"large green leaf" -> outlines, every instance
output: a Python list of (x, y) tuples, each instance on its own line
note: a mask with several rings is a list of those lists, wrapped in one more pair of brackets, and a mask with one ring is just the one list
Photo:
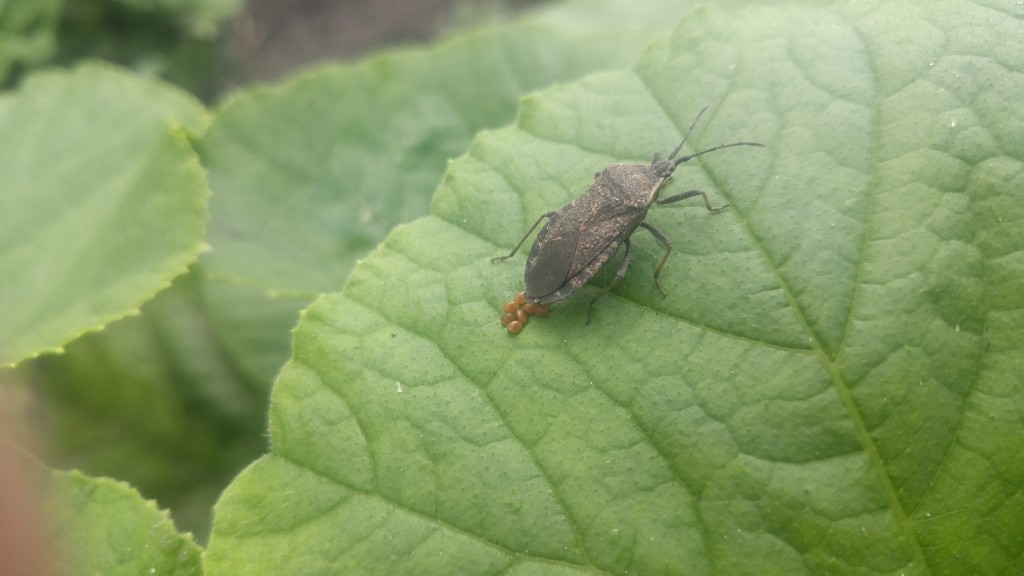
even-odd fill
[(215, 191), (209, 240), (215, 249), (202, 259), (213, 276), (237, 278), (274, 292), (311, 297), (340, 288), (357, 258), (362, 257), (397, 224), (426, 214), (430, 197), (448, 159), (463, 152), (474, 134), (482, 128), (499, 126), (512, 120), (518, 98), (528, 91), (595, 70), (631, 64), (654, 30), (663, 30), (685, 10), (677, 1), (660, 0), (641, 11), (620, 2), (572, 2), (513, 24), (463, 34), (427, 51), (403, 51), (377, 56), (355, 66), (327, 68), (273, 89), (254, 90), (230, 99), (198, 145)]
[(71, 339), (138, 310), (138, 306), (182, 273), (203, 247), (208, 191), (202, 169), (184, 131), (201, 131), (206, 121), (204, 109), (193, 99), (166, 86), (134, 77), (104, 66), (88, 65), (74, 71), (36, 74), (16, 94), (0, 102), (0, 317), (0, 365), (8, 365), (45, 351), (55, 351)]
[[(859, 1), (816, 8), (793, 6), (698, 11), (649, 49), (633, 70), (601, 75), (525, 99), (516, 127), (479, 136), (467, 156), (452, 164), (433, 202), (433, 215), (399, 228), (355, 270), (343, 294), (323, 297), (305, 312), (294, 339), (294, 354), (275, 386), (271, 415), (272, 452), (236, 480), (218, 505), (206, 566), (210, 574), (457, 574), (530, 573), (699, 574), (991, 574), (1023, 571), (1024, 395), (1024, 130), (1024, 23), (1004, 4)], [(650, 277), (661, 248), (645, 234), (637, 235), (631, 275), (597, 306), (594, 324), (583, 325), (590, 287), (512, 338), (497, 323), (500, 305), (521, 287), (521, 259), (492, 266), (536, 216), (582, 193), (594, 171), (613, 160), (642, 161), (673, 146), (702, 104), (715, 105), (688, 145), (695, 149), (739, 139), (764, 141), (768, 149), (736, 148), (702, 157), (679, 169), (669, 191), (700, 187), (733, 208), (713, 216), (697, 206), (656, 207), (648, 219), (674, 239), (676, 250), (661, 278), (669, 297), (660, 299)]]

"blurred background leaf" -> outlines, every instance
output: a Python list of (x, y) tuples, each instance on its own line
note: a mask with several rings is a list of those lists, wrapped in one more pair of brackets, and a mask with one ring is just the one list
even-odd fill
[(203, 573), (200, 548), (186, 535), (178, 534), (166, 512), (160, 510), (150, 501), (145, 501), (131, 486), (108, 479), (87, 477), (77, 472), (41, 471), (46, 477), (47, 517), (61, 546), (54, 551), (58, 574), (103, 574), (109, 576), (198, 576)]
[(208, 120), (203, 107), (178, 90), (101, 65), (89, 65), (68, 73), (52, 72), (33, 75), (17, 94), (0, 100), (0, 205), (0, 306), (4, 320), (0, 325), (0, 365), (10, 365), (43, 352), (58, 351), (65, 342), (133, 312), (193, 262), (203, 246), (209, 192), (203, 171), (186, 137), (202, 130)]
[(4, 84), (15, 65), (32, 66), (43, 62), (52, 56), (56, 48), (56, 32), (60, 11), (63, 5), (62, 0), (6, 0), (0, 4), (0, 87)]

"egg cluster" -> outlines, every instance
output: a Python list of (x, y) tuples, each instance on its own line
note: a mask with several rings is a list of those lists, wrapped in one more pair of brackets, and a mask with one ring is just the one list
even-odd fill
[(509, 333), (516, 334), (522, 330), (530, 315), (534, 315), (540, 317), (546, 317), (549, 312), (547, 305), (531, 303), (526, 302), (525, 296), (525, 292), (519, 292), (512, 301), (505, 303), (503, 307), (504, 314), (501, 319), (502, 324), (504, 325)]

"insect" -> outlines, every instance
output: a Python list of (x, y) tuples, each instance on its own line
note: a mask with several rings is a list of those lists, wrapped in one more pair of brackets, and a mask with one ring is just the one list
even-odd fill
[(524, 300), (526, 304), (547, 305), (564, 299), (583, 286), (614, 256), (620, 245), (624, 245), (624, 256), (613, 279), (589, 304), (586, 323), (591, 323), (594, 305), (626, 275), (631, 255), (631, 236), (638, 227), (646, 228), (664, 247), (665, 251), (654, 272), (655, 285), (664, 298), (666, 294), (659, 281), (659, 275), (672, 250), (672, 243), (666, 234), (644, 221), (652, 204), (670, 204), (700, 195), (708, 212), (719, 212), (727, 208), (728, 204), (713, 209), (705, 191), (693, 190), (658, 199), (661, 189), (679, 165), (700, 155), (735, 146), (765, 146), (754, 142), (736, 142), (717, 146), (676, 158), (707, 107), (700, 111), (677, 147), (664, 160), (655, 152), (651, 164), (625, 163), (612, 164), (595, 174), (595, 180), (581, 196), (559, 210), (542, 214), (508, 255), (492, 258), (492, 263), (508, 259), (514, 256), (537, 226), (547, 217), (548, 221), (538, 234), (527, 258), (524, 277), (526, 286)]

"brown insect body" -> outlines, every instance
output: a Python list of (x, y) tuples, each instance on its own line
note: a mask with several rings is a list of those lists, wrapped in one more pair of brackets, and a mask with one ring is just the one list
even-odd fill
[(645, 227), (665, 248), (665, 252), (654, 273), (655, 286), (665, 296), (658, 277), (672, 250), (671, 240), (661, 231), (644, 221), (652, 204), (668, 204), (701, 195), (708, 211), (719, 212), (729, 205), (713, 208), (703, 190), (691, 190), (659, 200), (661, 189), (680, 164), (700, 155), (734, 146), (764, 146), (754, 142), (736, 142), (717, 146), (676, 158), (706, 108), (699, 113), (679, 144), (663, 161), (656, 152), (650, 164), (620, 163), (610, 165), (595, 175), (595, 179), (586, 192), (559, 210), (542, 214), (508, 255), (491, 259), (495, 262), (511, 258), (545, 217), (549, 219), (538, 234), (527, 258), (524, 278), (526, 286), (524, 300), (529, 304), (545, 305), (562, 300), (586, 284), (605, 265), (610, 261), (620, 246), (624, 246), (624, 256), (613, 280), (591, 301), (587, 317), (589, 324), (594, 304), (625, 276), (630, 261), (631, 237), (638, 227)]
[[(656, 160), (649, 165), (639, 164), (612, 164), (595, 175), (595, 181), (585, 193), (555, 213), (538, 234), (529, 254), (524, 275), (526, 286), (525, 296), (528, 302), (548, 304), (564, 299), (589, 281), (644, 221), (651, 205), (657, 198), (663, 184), (676, 168), (672, 160)], [(646, 194), (631, 192), (643, 190)]]

